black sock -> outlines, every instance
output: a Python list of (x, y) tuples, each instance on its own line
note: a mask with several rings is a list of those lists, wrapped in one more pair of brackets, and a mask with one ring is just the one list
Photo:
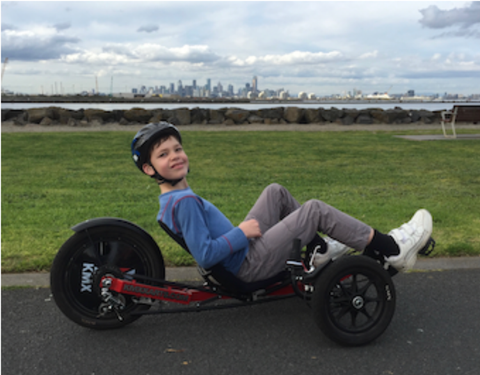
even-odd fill
[(387, 257), (394, 255), (397, 255), (401, 252), (397, 244), (391, 236), (382, 233), (374, 229), (374, 235), (372, 240), (368, 246), (364, 249), (367, 251), (376, 251)]
[(316, 246), (320, 246), (320, 250), (319, 252), (323, 254), (326, 253), (327, 249), (327, 245), (323, 238), (317, 234), (315, 234), (315, 236), (309, 244), (307, 244), (307, 253), (312, 253), (316, 247)]

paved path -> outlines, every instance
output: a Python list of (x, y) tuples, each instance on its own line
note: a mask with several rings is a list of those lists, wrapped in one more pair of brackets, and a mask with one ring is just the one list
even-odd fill
[(70, 321), (58, 310), (47, 288), (2, 290), (2, 373), (21, 375), (102, 375), (106, 374), (125, 375), (167, 374), (172, 375), (238, 375), (310, 375), (314, 374), (361, 375), (478, 375), (480, 367), (480, 301), (478, 290), (480, 283), (480, 269), (470, 270), (463, 269), (438, 272), (415, 272), (394, 276), (397, 299), (395, 315), (386, 332), (377, 340), (369, 345), (355, 348), (346, 348), (332, 343), (317, 328), (310, 308), (298, 298), (272, 303), (235, 309), (143, 317), (136, 322), (122, 329), (106, 331), (95, 331), (80, 327)]

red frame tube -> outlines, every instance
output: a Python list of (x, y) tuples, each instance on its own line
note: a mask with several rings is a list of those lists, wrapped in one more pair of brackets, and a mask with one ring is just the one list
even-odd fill
[[(211, 292), (192, 288), (178, 288), (166, 285), (162, 287), (155, 286), (139, 283), (134, 280), (126, 280), (113, 277), (107, 277), (111, 280), (111, 284), (109, 290), (122, 294), (132, 295), (138, 297), (143, 297), (187, 305), (193, 302), (199, 302), (208, 300), (213, 298), (224, 299), (232, 299), (230, 296), (217, 293), (214, 291)], [(294, 290), (290, 284), (280, 289), (268, 294), (270, 296), (277, 296), (294, 294)]]

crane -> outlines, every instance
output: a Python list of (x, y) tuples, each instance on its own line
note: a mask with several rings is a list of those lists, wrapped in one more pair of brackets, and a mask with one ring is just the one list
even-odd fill
[(6, 67), (8, 61), (8, 57), (6, 57), (3, 64), (1, 74), (1, 78), (3, 81), (3, 78)]

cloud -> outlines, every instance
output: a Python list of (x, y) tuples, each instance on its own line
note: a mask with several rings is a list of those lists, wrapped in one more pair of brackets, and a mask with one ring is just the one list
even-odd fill
[(333, 51), (325, 53), (321, 52), (295, 51), (287, 54), (282, 54), (259, 56), (250, 56), (244, 59), (238, 58), (234, 56), (228, 58), (227, 60), (234, 66), (272, 65), (284, 65), (282, 66), (320, 64), (330, 62), (347, 60), (342, 53), (338, 51)]
[(473, 1), (469, 6), (462, 8), (456, 8), (449, 10), (440, 10), (436, 5), (432, 5), (427, 8), (419, 10), (423, 17), (423, 18), (418, 21), (427, 28), (438, 29), (459, 25), (465, 28), (467, 28), (475, 24), (480, 23), (480, 2)]
[(145, 44), (138, 47), (136, 51), (138, 55), (149, 61), (170, 62), (186, 62), (195, 63), (204, 62), (212, 62), (217, 60), (221, 57), (210, 50), (209, 46), (203, 45), (185, 45), (181, 47), (168, 48), (160, 45), (152, 44)]
[(140, 63), (162, 63), (166, 64), (177, 63), (188, 63), (193, 64), (213, 62), (221, 58), (217, 54), (213, 53), (208, 46), (200, 45), (185, 45), (182, 47), (169, 48), (158, 44), (146, 43), (141, 45), (123, 44), (113, 44), (103, 47), (101, 53), (97, 53), (93, 51), (85, 51), (62, 57), (63, 60), (70, 63), (96, 63), (111, 64), (135, 62)]
[(130, 47), (128, 45), (118, 44), (111, 44), (102, 48), (102, 52), (105, 53), (110, 53), (116, 55), (121, 55), (131, 59), (136, 59), (137, 57)]
[(59, 58), (64, 55), (75, 52), (71, 45), (81, 42), (79, 38), (54, 34), (48, 29), (42, 29), (27, 31), (18, 31), (9, 29), (2, 32), (1, 54), (12, 59), (27, 61), (49, 60)]
[(145, 32), (149, 33), (154, 32), (159, 30), (159, 27), (156, 25), (145, 25), (147, 26), (143, 26), (138, 29), (137, 28), (137, 32)]
[(413, 72), (409, 72), (398, 75), (401, 77), (411, 79), (449, 79), (456, 78), (460, 79), (467, 78), (477, 78), (479, 74), (479, 71), (471, 70), (460, 71), (456, 70), (442, 70), (440, 71), (433, 71)]
[(359, 56), (359, 59), (363, 59), (376, 58), (378, 57), (378, 51), (376, 50), (372, 52), (363, 53), (363, 54)]
[(60, 31), (65, 30), (71, 27), (71, 23), (69, 22), (65, 22), (61, 23), (58, 23), (52, 26), (58, 31)]
[(473, 38), (480, 39), (480, 31), (476, 30), (464, 29), (459, 29), (461, 30), (445, 32), (432, 37), (432, 39), (439, 39), (449, 37), (456, 37)]
[(2, 23), (1, 28), (1, 30), (2, 32), (6, 30), (15, 30), (18, 29), (14, 26), (10, 24), (6, 24)]

